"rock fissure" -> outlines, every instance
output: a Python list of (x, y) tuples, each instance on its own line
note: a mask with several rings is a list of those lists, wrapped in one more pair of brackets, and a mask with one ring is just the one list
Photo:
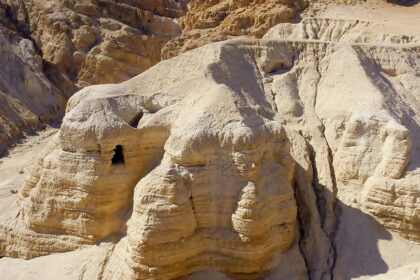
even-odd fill
[(299, 235), (299, 242), (298, 240), (299, 251), (303, 258), (305, 263), (305, 270), (307, 271), (307, 275), (309, 280), (312, 280), (311, 269), (310, 265), (309, 267), (309, 262), (305, 253), (303, 242), (304, 242), (304, 236), (307, 234), (308, 230), (304, 228), (308, 226), (303, 221), (303, 216), (307, 216), (310, 215), (307, 207), (304, 203), (301, 198), (301, 194), (300, 193), (296, 182), (294, 182), (294, 195), (296, 202), (298, 210), (297, 212), (298, 226), (300, 234)]
[(331, 213), (328, 213), (330, 207), (329, 203), (326, 192), (325, 187), (320, 184), (318, 178), (317, 164), (315, 158), (316, 153), (312, 145), (308, 142), (310, 157), (314, 175), (313, 180), (312, 186), (315, 192), (316, 196), (316, 203), (318, 212), (321, 218), (321, 228), (323, 232), (328, 239), (330, 244), (328, 259), (324, 261), (326, 261), (329, 266), (326, 271), (321, 274), (326, 275), (331, 275), (332, 265), (334, 254), (333, 244), (334, 240), (332, 238), (330, 229), (326, 228), (326, 220), (331, 217)]

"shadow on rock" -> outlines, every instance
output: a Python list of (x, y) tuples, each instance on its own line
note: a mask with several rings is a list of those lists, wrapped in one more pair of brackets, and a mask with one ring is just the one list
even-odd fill
[(397, 5), (409, 7), (409, 6), (413, 6), (419, 3), (420, 1), (420, 0), (392, 0), (394, 1), (389, 1), (392, 3)]
[(337, 257), (335, 262), (334, 275), (334, 280), (342, 280), (353, 279), (357, 277), (381, 274), (388, 271), (388, 267), (382, 258), (378, 246), (379, 240), (392, 240), (391, 234), (371, 216), (358, 209), (350, 207), (338, 201), (338, 208), (340, 212), (338, 219), (338, 225), (335, 238), (335, 244)]

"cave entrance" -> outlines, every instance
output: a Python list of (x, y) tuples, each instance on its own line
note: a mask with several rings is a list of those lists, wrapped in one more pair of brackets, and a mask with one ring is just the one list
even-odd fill
[(137, 127), (139, 123), (139, 122), (143, 116), (143, 112), (140, 112), (129, 122), (130, 126), (131, 126), (135, 128), (137, 128)]
[(112, 158), (112, 163), (113, 165), (120, 164), (124, 164), (124, 160), (123, 149), (122, 145), (117, 145), (115, 149), (114, 150), (114, 154)]

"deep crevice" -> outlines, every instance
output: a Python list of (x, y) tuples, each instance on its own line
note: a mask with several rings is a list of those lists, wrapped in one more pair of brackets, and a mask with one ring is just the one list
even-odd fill
[(140, 121), (143, 116), (143, 112), (139, 112), (129, 123), (129, 125), (135, 128), (137, 128)]
[(304, 246), (303, 241), (304, 243), (304, 237), (306, 236), (305, 229), (304, 231), (305, 225), (303, 220), (305, 217), (309, 219), (311, 215), (309, 210), (306, 206), (302, 199), (299, 187), (297, 182), (294, 182), (293, 185), (294, 192), (294, 196), (298, 210), (297, 216), (298, 224), (298, 228), (300, 236), (298, 243), (298, 245), (299, 251), (302, 256), (304, 260), (307, 273), (308, 279), (311, 280), (311, 270), (308, 262), (307, 257), (304, 251)]
[(315, 68), (318, 75), (316, 82), (315, 93), (313, 103), (314, 112), (318, 120), (324, 128), (320, 131), (328, 152), (328, 163), (332, 184), (332, 214), (332, 229), (328, 230), (324, 227), (328, 217), (327, 215), (328, 209), (328, 190), (325, 189), (326, 187), (319, 183), (317, 166), (316, 163), (316, 149), (307, 141), (309, 150), (311, 163), (313, 167), (314, 176), (313, 185), (317, 200), (317, 206), (321, 219), (321, 228), (329, 239), (331, 250), (329, 260), (331, 262), (329, 265), (329, 273), (332, 279), (334, 279), (334, 272), (337, 256), (337, 252), (335, 240), (338, 228), (338, 219), (339, 211), (337, 201), (337, 185), (334, 167), (333, 164), (333, 156), (332, 151), (325, 136), (325, 126), (321, 119), (317, 113), (316, 108), (318, 93), (318, 87), (321, 81), (322, 77), (320, 69), (320, 63), (323, 58), (319, 58)]
[(339, 218), (341, 214), (341, 208), (339, 204), (335, 200), (334, 205), (335, 227), (334, 228), (330, 238), (333, 251), (333, 262), (330, 271), (331, 279), (333, 280), (334, 278), (335, 269), (336, 263), (338, 257), (337, 250), (336, 242), (336, 238), (340, 223), (340, 219)]
[(333, 199), (334, 199), (332, 207), (333, 207), (334, 222), (332, 231), (329, 236), (330, 242), (332, 249), (332, 262), (330, 270), (331, 279), (334, 279), (334, 271), (336, 263), (337, 257), (337, 247), (335, 243), (336, 241), (336, 237), (339, 226), (339, 218), (341, 211), (338, 202), (337, 204), (338, 199), (337, 194), (338, 196), (338, 191), (336, 178), (335, 171), (333, 164), (333, 156), (332, 151), (325, 136), (324, 132), (322, 132), (328, 151), (328, 157), (330, 173), (333, 185)]

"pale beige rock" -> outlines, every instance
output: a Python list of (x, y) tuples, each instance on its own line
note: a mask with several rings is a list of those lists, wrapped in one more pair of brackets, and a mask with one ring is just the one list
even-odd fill
[(401, 279), (412, 280), (416, 280), (420, 279), (420, 263), (414, 263), (416, 264), (407, 265), (397, 269), (391, 271), (382, 275), (375, 276), (370, 278), (372, 280), (397, 280)]
[(238, 36), (245, 36), (253, 38), (261, 38), (266, 32), (270, 28), (282, 22), (291, 22), (298, 12), (305, 7), (305, 1), (292, 1), (288, 0), (284, 1), (274, 0), (238, 0), (234, 1), (224, 0), (205, 0), (203, 1), (191, 0), (187, 2), (189, 8), (186, 15), (180, 18), (180, 23), (182, 30), (182, 34), (174, 38), (167, 43), (162, 50), (162, 57), (165, 59), (172, 57), (189, 50), (202, 46), (208, 43), (226, 40)]
[(31, 35), (35, 40), (42, 51), (44, 59), (55, 66), (80, 88), (92, 84), (122, 82), (144, 71), (160, 61), (160, 50), (167, 41), (175, 36), (179, 35), (181, 31), (174, 19), (183, 13), (182, 3), (170, 0), (160, 1), (134, 1), (122, 2), (109, 0), (85, 1), (35, 1), (29, 0), (25, 1), (30, 21)]
[[(261, 40), (244, 39), (210, 44), (160, 63), (138, 76), (121, 84), (86, 87), (71, 98), (59, 134), (33, 170), (20, 192), (20, 212), (6, 220), (0, 226), (0, 251), (2, 255), (28, 258), (77, 249), (103, 241), (116, 244), (106, 261), (99, 261), (103, 279), (331, 279), (352, 279), (387, 272), (388, 264), (380, 257), (380, 251), (406, 249), (397, 265), (410, 267), (404, 275), (419, 263), (419, 142), (419, 56), (419, 46), (414, 37), (412, 41), (396, 40), (392, 43), (388, 38), (402, 38), (402, 31), (391, 24), (385, 24), (386, 36), (370, 37), (372, 26), (383, 26), (375, 22), (359, 22), (320, 18), (274, 28)], [(396, 237), (377, 222), (413, 241)], [(379, 244), (392, 239), (397, 240), (398, 247)], [(361, 43), (357, 37), (370, 39)]]
[[(172, 57), (189, 50), (202, 46), (208, 43), (226, 40), (237, 37), (262, 38), (267, 31), (272, 27), (280, 23), (291, 23), (297, 21), (301, 14), (313, 16), (328, 7), (335, 7), (338, 3), (345, 7), (356, 6), (368, 1), (370, 5), (380, 3), (386, 1), (376, 0), (365, 1), (363, 0), (298, 0), (294, 1), (286, 0), (237, 0), (233, 1), (227, 0), (189, 0), (187, 13), (181, 16), (179, 20), (182, 30), (182, 34), (170, 40), (162, 49), (162, 57), (165, 59)], [(352, 25), (348, 21), (346, 25)]]
[[(183, 56), (159, 65), (153, 70), (121, 85), (89, 87), (72, 97), (56, 145), (40, 163), (22, 190), (21, 211), (16, 228), (26, 228), (52, 241), (49, 232), (60, 233), (53, 248), (49, 243), (44, 249), (26, 245), (27, 235), (23, 231), (20, 247), (29, 249), (25, 252), (13, 248), (15, 237), (3, 233), (2, 249), (10, 255), (17, 254), (27, 258), (44, 254), (45, 249), (58, 250), (67, 249), (67, 237), (74, 240), (76, 245), (100, 240), (124, 231), (122, 216), (131, 211), (130, 201), (134, 191), (133, 211), (128, 223), (127, 237), (120, 242), (119, 249), (131, 251), (123, 259), (111, 260), (109, 269), (113, 269), (113, 263), (127, 259), (130, 268), (113, 276), (134, 274), (140, 277), (178, 277), (215, 263), (215, 267), (229, 273), (259, 273), (269, 269), (273, 253), (287, 251), (297, 238), (296, 207), (292, 185), (294, 162), (289, 153), (289, 146), (285, 132), (279, 124), (259, 118), (255, 111), (243, 114), (241, 110), (249, 110), (247, 103), (237, 104), (236, 91), (226, 86), (220, 86), (215, 79), (223, 79), (224, 75), (206, 80), (203, 75), (212, 61), (216, 63), (212, 72), (216, 76), (226, 62), (231, 67), (241, 67), (253, 64), (236, 65), (217, 57), (236, 53), (223, 46), (209, 46), (190, 56)], [(121, 144), (125, 162), (112, 163), (113, 150)], [(199, 63), (187, 63), (204, 53), (211, 53)], [(260, 106), (249, 91), (245, 96), (255, 106)], [(161, 80), (155, 80), (156, 73), (167, 72)], [(189, 108), (193, 104), (193, 111), (181, 111), (175, 108)], [(218, 110), (222, 114), (210, 114), (211, 110)], [(173, 79), (178, 79), (178, 86), (173, 87)], [(212, 252), (224, 251), (219, 257)], [(251, 82), (248, 86), (252, 89), (256, 85)], [(147, 267), (156, 267), (152, 273)], [(232, 44), (240, 51), (240, 45)], [(180, 82), (187, 77), (189, 82)]]
[[(420, 179), (418, 171), (419, 145), (411, 139), (417, 139), (420, 133), (418, 115), (414, 113), (420, 110), (419, 98), (413, 89), (419, 87), (419, 81), (414, 78), (419, 71), (415, 62), (419, 36), (418, 32), (415, 28), (397, 29), (392, 22), (363, 22), (355, 20), (338, 20), (323, 18), (325, 19), (308, 19), (299, 24), (286, 24), (275, 27), (266, 34), (265, 38), (275, 38), (279, 36), (289, 40), (295, 38), (305, 41), (352, 43), (354, 48), (344, 47), (327, 58), (324, 64), (326, 69), (324, 77), (319, 81), (315, 108), (325, 127), (324, 133), (333, 157), (338, 198), (347, 204), (366, 210), (374, 215), (389, 228), (400, 232), (407, 237), (418, 240), (420, 205), (418, 199)], [(401, 53), (395, 48), (405, 44), (411, 51), (405, 50)], [(338, 60), (343, 57), (347, 58), (345, 63), (333, 63), (334, 59)], [(412, 33), (408, 37), (404, 32)], [(371, 44), (381, 46), (375, 48)], [(340, 82), (336, 83), (339, 76)]]
[(161, 56), (160, 51), (167, 41), (182, 32), (175, 18), (183, 14), (186, 8), (184, 3), (170, 0), (160, 1), (126, 1), (98, 0), (94, 1), (80, 0), (38, 1), (28, 0), (22, 1), (0, 0), (0, 61), (3, 66), (0, 72), (0, 153), (6, 152), (8, 147), (26, 134), (31, 133), (53, 120), (61, 121), (66, 101), (77, 89), (93, 84), (122, 82), (144, 71), (160, 61)]
[(51, 121), (57, 118), (64, 109), (66, 99), (58, 88), (51, 83), (44, 74), (42, 68), (42, 59), (37, 53), (36, 48), (32, 42), (19, 36), (15, 30), (6, 28), (0, 24), (0, 135), (0, 155), (5, 152), (10, 144), (21, 138), (27, 133), (32, 133), (43, 126), (45, 122)]

